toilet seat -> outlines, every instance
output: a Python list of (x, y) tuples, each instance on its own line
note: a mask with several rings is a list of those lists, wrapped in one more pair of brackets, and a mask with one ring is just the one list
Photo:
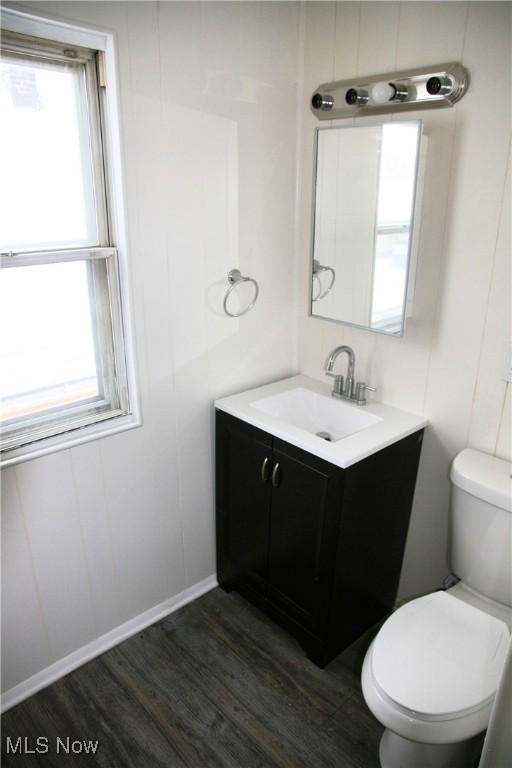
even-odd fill
[(437, 592), (409, 602), (397, 610), (384, 624), (373, 643), (371, 658), (371, 671), (373, 680), (383, 696), (422, 720), (447, 720), (456, 719), (491, 705), (497, 687), (507, 652), (509, 630), (504, 622), (444, 592)]

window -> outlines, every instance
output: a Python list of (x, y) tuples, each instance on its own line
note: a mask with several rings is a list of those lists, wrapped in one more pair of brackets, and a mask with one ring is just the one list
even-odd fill
[(420, 138), (420, 129), (417, 123), (404, 123), (386, 123), (382, 129), (376, 228), (371, 327), (391, 333), (400, 333), (402, 326), (403, 307), (406, 295), (406, 288), (416, 177), (417, 146)]
[(93, 50), (3, 31), (0, 82), (0, 163), (2, 167), (0, 241), (0, 408), (2, 456), (59, 435), (70, 435), (98, 423), (123, 417), (131, 413), (123, 334), (118, 257), (110, 226), (102, 133), (101, 90), (98, 85), (99, 54)]

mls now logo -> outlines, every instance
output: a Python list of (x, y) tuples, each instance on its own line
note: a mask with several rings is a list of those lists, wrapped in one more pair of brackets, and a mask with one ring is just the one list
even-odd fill
[[(25, 755), (42, 754), (47, 754), (50, 750), (50, 740), (46, 737), (38, 737), (33, 740), (27, 737), (19, 737), (15, 739), (6, 736), (6, 754), (21, 754)], [(63, 738), (57, 737), (54, 746), (54, 750), (56, 754), (96, 754), (99, 747), (99, 741), (88, 740), (84, 739), (80, 740), (73, 740), (69, 737)]]

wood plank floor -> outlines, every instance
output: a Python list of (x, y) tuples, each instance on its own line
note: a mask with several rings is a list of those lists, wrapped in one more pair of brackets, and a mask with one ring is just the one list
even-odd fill
[[(217, 588), (191, 604), (117, 646), (6, 713), (2, 719), (2, 764), (7, 768), (87, 765), (113, 768), (378, 768), (378, 745), (382, 728), (365, 707), (360, 688), (360, 667), (371, 636), (364, 637), (322, 671), (307, 660), (300, 645), (234, 592), (228, 595)], [(18, 737), (30, 737), (32, 747), (37, 736), (48, 737), (49, 753), (34, 755), (6, 754), (7, 736), (13, 741)], [(56, 753), (56, 738), (100, 741), (96, 755)]]

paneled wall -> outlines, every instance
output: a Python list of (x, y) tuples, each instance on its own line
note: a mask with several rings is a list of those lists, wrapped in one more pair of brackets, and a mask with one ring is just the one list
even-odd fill
[[(342, 342), (355, 348), (359, 377), (378, 387), (378, 400), (427, 416), (430, 423), (425, 440), (401, 586), (403, 596), (437, 588), (445, 572), (450, 462), (458, 451), (468, 445), (510, 459), (510, 385), (504, 381), (510, 361), (510, 101), (511, 46), (510, 4), (497, 2), (317, 2), (305, 4), (303, 88), (299, 141), (301, 202), (299, 220), (300, 332), (300, 371), (323, 379), (322, 364), (329, 350)], [(413, 316), (408, 322), (404, 339), (389, 338), (306, 316), (309, 235), (313, 129), (319, 122), (309, 113), (310, 96), (320, 82), (459, 60), (470, 70), (471, 86), (465, 98), (452, 109), (413, 113), (423, 120), (428, 145)]]
[[(298, 5), (292, 3), (233, 3), (35, 2), (34, 10), (115, 30), (118, 37), (125, 163), (137, 349), (144, 427), (16, 466), (3, 473), (2, 541), (3, 545), (3, 687), (4, 691), (113, 628), (215, 573), (212, 456), (212, 401), (220, 396), (291, 374), (295, 369), (293, 267), (295, 180), (296, 81), (299, 21)], [(256, 308), (240, 320), (226, 318), (220, 307), (229, 269), (236, 267), (259, 280), (261, 291)]]

